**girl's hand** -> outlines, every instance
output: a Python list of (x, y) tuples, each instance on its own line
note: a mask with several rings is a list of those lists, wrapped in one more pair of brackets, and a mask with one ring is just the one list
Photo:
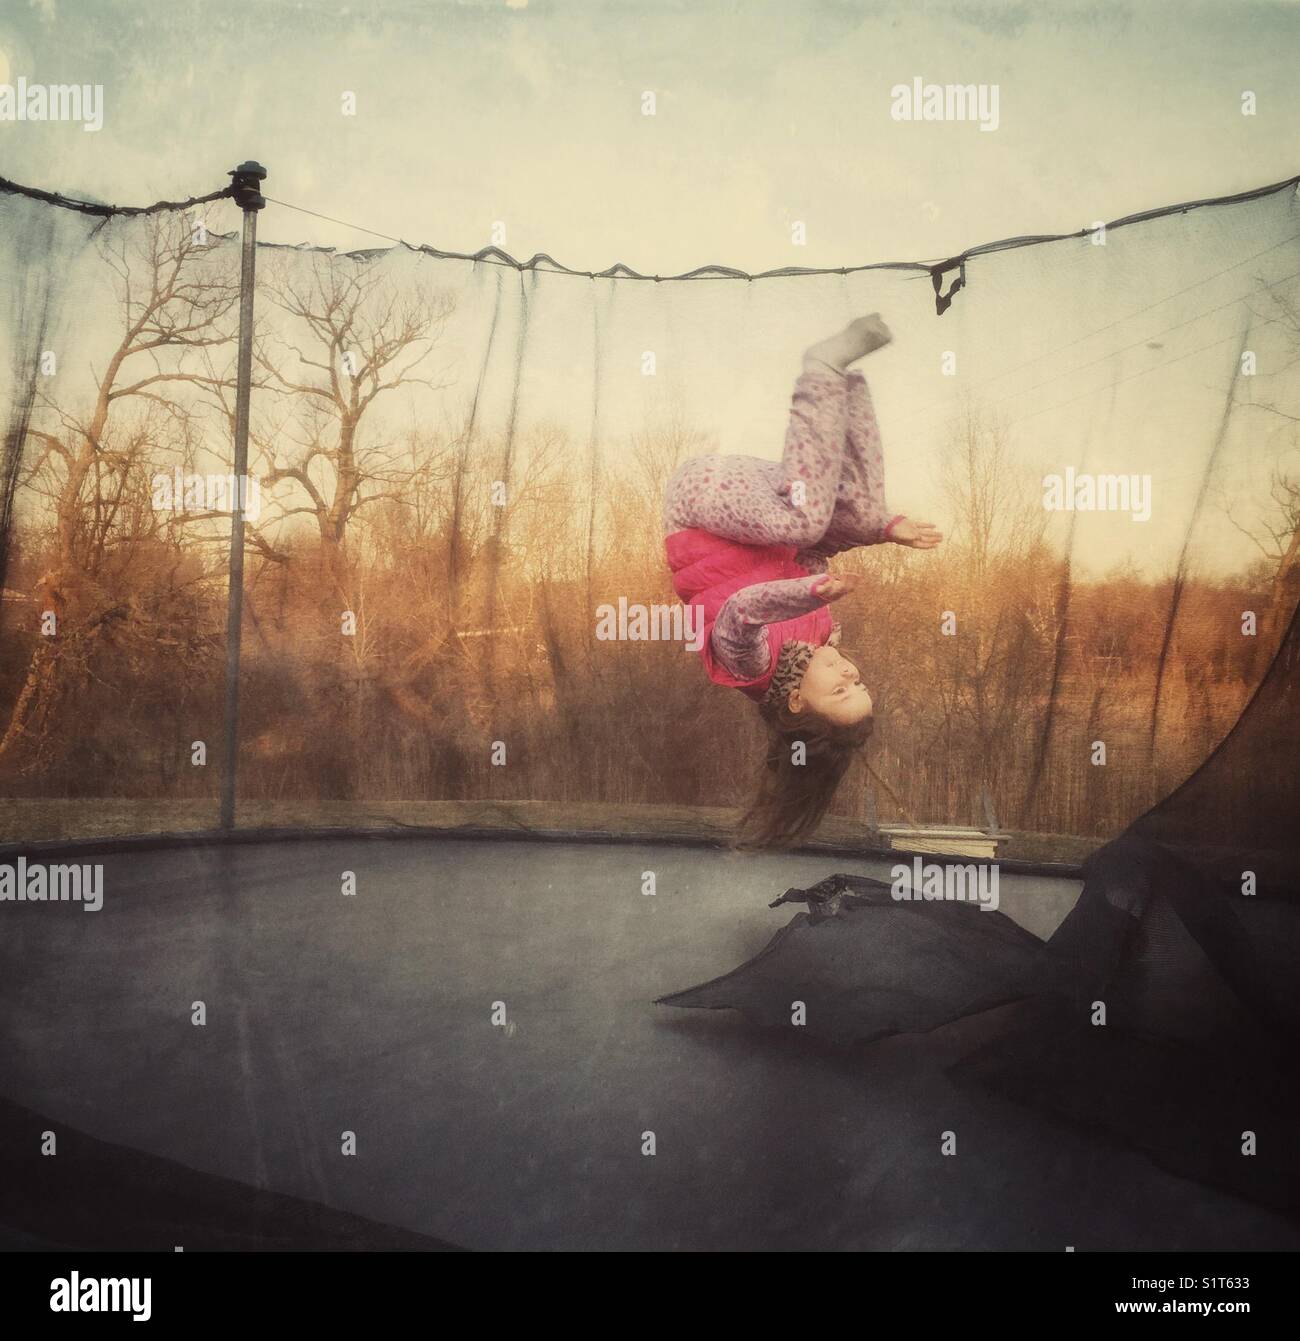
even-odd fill
[(817, 597), (823, 601), (830, 602), (850, 593), (860, 586), (863, 579), (861, 575), (855, 574), (837, 574), (832, 576), (816, 590)]
[(932, 549), (942, 542), (943, 536), (934, 525), (928, 522), (917, 522), (906, 517), (896, 523), (889, 537), (892, 543), (903, 545), (920, 550)]

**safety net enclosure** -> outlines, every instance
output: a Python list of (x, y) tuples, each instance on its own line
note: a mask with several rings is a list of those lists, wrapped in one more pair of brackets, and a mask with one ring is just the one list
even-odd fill
[[(7, 186), (0, 193), (4, 457), (0, 557), (0, 846), (16, 870), (36, 840), (86, 837), (112, 896), (110, 917), (51, 916), (41, 899), (7, 899), (0, 976), (9, 1075), (0, 1109), (0, 1231), (26, 1245), (259, 1247), (780, 1246), (962, 1248), (1288, 1246), (1297, 1242), (1300, 995), (1298, 480), (1300, 225), (1294, 179), (1239, 196), (1172, 207), (1062, 237), (1009, 239), (939, 262), (658, 276), (395, 244), (355, 253), (242, 242), (232, 193), (129, 212)], [(877, 706), (870, 770), (849, 775), (825, 831), (857, 845), (855, 861), (811, 852), (747, 858), (656, 843), (542, 846), (428, 833), (487, 820), (543, 833), (724, 832), (760, 764), (760, 724), (744, 698), (709, 686), (674, 617), (659, 520), (664, 486), (680, 460), (705, 450), (778, 457), (802, 348), (868, 312), (885, 314), (895, 338), (865, 366), (881, 427), (890, 509), (941, 523), (950, 541), (927, 554), (880, 546), (836, 558), (863, 583), (841, 619)], [(998, 826), (1005, 854), (1087, 861), (1081, 879), (980, 864), (998, 907), (893, 897), (892, 856), (868, 853), (870, 819)], [(238, 749), (236, 837), (268, 829), (286, 841), (141, 843), (99, 837), (217, 826), (227, 737)], [(649, 1181), (617, 1133), (656, 1110), (682, 1138)], [(240, 298), (253, 301), (247, 479), (236, 479)], [(959, 1131), (965, 1158), (947, 1164), (911, 1134), (925, 1111)], [(243, 597), (237, 696), (227, 683), (231, 586)], [(59, 1126), (63, 1173), (31, 1157), (31, 1132)], [(178, 1030), (175, 1002), (212, 999), (211, 1029)], [(246, 514), (245, 566), (231, 579), (234, 498)], [(366, 1160), (334, 1159), (342, 1124), (361, 1129)], [(509, 997), (509, 1030), (489, 1022), (483, 984)], [(647, 872), (679, 897), (641, 898)]]
[[(258, 245), (239, 723), (238, 826), (474, 822), (502, 808), (515, 824), (616, 833), (725, 813), (746, 800), (760, 757), (761, 727), (744, 698), (710, 687), (675, 627), (659, 517), (664, 484), (680, 460), (706, 450), (779, 457), (800, 351), (856, 314), (884, 313), (895, 340), (864, 367), (881, 425), (890, 506), (941, 523), (951, 540), (925, 556), (883, 545), (835, 561), (866, 580), (839, 618), (877, 706), (870, 766), (846, 780), (827, 831), (861, 838), (868, 816), (983, 825), (990, 815), (1033, 856), (1073, 860), (1113, 836), (1217, 757), (1225, 761), (1197, 815), (1258, 821), (1261, 797), (1292, 795), (1296, 741), (1270, 729), (1252, 751), (1217, 752), (1268, 675), (1296, 607), (1299, 220), (1295, 179), (1240, 196), (1173, 207), (1057, 238), (1013, 238), (943, 261), (745, 275), (713, 265), (679, 276), (573, 271), (543, 256), (521, 263), (492, 248), (470, 258), (401, 243), (358, 252)], [(8, 840), (214, 827), (221, 779), (241, 213), (227, 196), (134, 212), (79, 207), (7, 184), (0, 194), (4, 448), (0, 686), (0, 809)]]

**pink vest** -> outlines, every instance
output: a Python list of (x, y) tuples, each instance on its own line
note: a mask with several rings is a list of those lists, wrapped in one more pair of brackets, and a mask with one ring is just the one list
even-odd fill
[(735, 592), (750, 585), (810, 576), (809, 571), (795, 561), (796, 549), (792, 546), (750, 546), (721, 538), (699, 528), (676, 531), (665, 538), (665, 547), (676, 593), (684, 604), (702, 607), (704, 630), (700, 654), (711, 681), (738, 689), (760, 702), (769, 687), (782, 646), (788, 641), (801, 640), (820, 647), (829, 640), (833, 623), (826, 605), (797, 617), (764, 626), (770, 653), (768, 670), (755, 680), (737, 679), (715, 658), (711, 644), (713, 626), (725, 602)]

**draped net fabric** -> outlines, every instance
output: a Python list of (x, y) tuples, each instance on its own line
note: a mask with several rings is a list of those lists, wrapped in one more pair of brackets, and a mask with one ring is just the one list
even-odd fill
[[(1294, 1156), (1275, 1153), (1294, 1110), (1297, 853), (1297, 357), (1300, 353), (1300, 223), (1294, 180), (1244, 197), (1176, 209), (1078, 236), (977, 248), (938, 278), (918, 264), (746, 277), (707, 268), (683, 279), (564, 272), (546, 259), (521, 268), (497, 251), (463, 258), (405, 245), (359, 252), (259, 246), (238, 819), (240, 825), (422, 823), (510, 806), (511, 824), (639, 830), (645, 810), (740, 805), (759, 761), (760, 728), (740, 696), (707, 689), (694, 656), (672, 641), (600, 637), (599, 607), (672, 603), (658, 527), (662, 487), (681, 458), (710, 449), (777, 457), (800, 350), (857, 314), (884, 313), (895, 342), (865, 364), (881, 426), (892, 507), (943, 524), (952, 539), (931, 557), (891, 549), (845, 556), (866, 582), (842, 623), (878, 706), (872, 764), (888, 791), (852, 774), (835, 809), (861, 836), (868, 805), (930, 823), (982, 824), (985, 798), (1026, 855), (1070, 860), (1092, 850), (1083, 899), (1046, 946), (1016, 944), (1065, 968), (1051, 990), (1021, 983), (1019, 1011), (960, 1074), (1117, 1134), (1180, 1169), (1293, 1208)], [(0, 773), (9, 840), (212, 826), (219, 782), (229, 506), (212, 481), (230, 471), (239, 260), (238, 213), (228, 201), (144, 214), (91, 215), (8, 190), (0, 194), (4, 459), (0, 482)], [(1090, 507), (1078, 481), (1123, 478), (1123, 506)], [(888, 1028), (932, 1028), (947, 1016), (932, 1002)], [(1243, 1162), (1235, 1148), (1243, 1130), (1260, 1130), (1268, 1158)], [(1086, 1011), (1100, 995), (1111, 1010), (1107, 1029), (1088, 1028)], [(978, 944), (944, 926), (953, 965)], [(1051, 476), (1072, 506), (1046, 507)], [(957, 1012), (991, 1008), (977, 990)]]

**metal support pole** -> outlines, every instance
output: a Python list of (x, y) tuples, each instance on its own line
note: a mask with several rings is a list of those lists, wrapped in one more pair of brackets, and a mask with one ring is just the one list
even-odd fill
[(227, 831), (234, 828), (239, 736), (239, 684), (243, 593), (245, 501), (247, 496), (248, 442), (254, 309), (257, 214), (266, 203), (258, 188), (268, 172), (257, 162), (247, 161), (231, 172), (234, 198), (243, 211), (236, 405), (234, 431), (234, 473), (228, 606), (225, 712), (225, 750), (219, 827)]

